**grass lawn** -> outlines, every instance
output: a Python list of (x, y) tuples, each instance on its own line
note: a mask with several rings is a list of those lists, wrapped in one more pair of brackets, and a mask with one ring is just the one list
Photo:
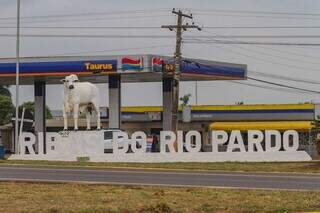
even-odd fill
[(219, 171), (217, 170), (226, 171), (236, 171), (259, 172), (286, 172), (309, 173), (320, 173), (320, 161), (303, 162), (281, 163), (241, 163), (233, 162), (211, 163), (101, 163), (79, 162), (70, 162), (48, 161), (20, 161), (0, 160), (0, 165), (20, 165), (18, 164), (41, 166), (47, 166), (70, 167), (87, 167), (99, 169), (110, 168), (123, 168), (146, 169), (163, 169), (186, 170), (200, 170)]
[(49, 184), (27, 183), (1, 182), (0, 185), (0, 212), (107, 212), (292, 212), (313, 211), (320, 210), (320, 192), (269, 191), (259, 190), (214, 189), (206, 188), (194, 188), (154, 187), (98, 185), (70, 184)]

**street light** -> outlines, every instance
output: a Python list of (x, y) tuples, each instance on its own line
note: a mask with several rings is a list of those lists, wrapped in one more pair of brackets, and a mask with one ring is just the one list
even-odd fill
[(19, 129), (18, 124), (19, 124), (18, 120), (19, 116), (19, 76), (20, 58), (20, 0), (17, 0), (17, 19), (16, 46), (16, 95), (15, 93), (16, 97), (15, 116), (15, 154), (19, 154), (19, 149), (18, 145), (19, 141)]

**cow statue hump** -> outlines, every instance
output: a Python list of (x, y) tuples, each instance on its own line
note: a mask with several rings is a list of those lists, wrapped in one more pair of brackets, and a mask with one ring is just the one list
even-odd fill
[(93, 84), (89, 82), (79, 82), (78, 77), (73, 74), (68, 76), (61, 80), (64, 84), (63, 99), (63, 110), (64, 126), (64, 130), (68, 129), (67, 115), (72, 112), (74, 120), (74, 130), (78, 130), (78, 122), (79, 112), (85, 112), (86, 116), (87, 126), (87, 130), (91, 130), (90, 124), (91, 112), (94, 111), (96, 112), (97, 120), (97, 127), (98, 131), (101, 128), (100, 123), (100, 113), (99, 106), (100, 102), (99, 95), (99, 89)]

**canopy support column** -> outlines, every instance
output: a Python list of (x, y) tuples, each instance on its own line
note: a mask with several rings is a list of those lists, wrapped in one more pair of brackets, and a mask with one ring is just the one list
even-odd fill
[(115, 128), (119, 129), (121, 125), (121, 77), (118, 73), (117, 75), (109, 75), (109, 128)]
[(172, 131), (173, 126), (172, 125), (173, 106), (172, 100), (173, 92), (173, 87), (174, 79), (169, 77), (163, 77), (163, 83), (162, 81), (163, 89), (163, 130), (166, 131)]
[[(37, 136), (39, 132), (43, 132), (43, 153), (46, 153), (46, 109), (45, 111), (46, 101), (45, 97), (46, 95), (46, 83), (43, 81), (37, 81), (35, 82), (34, 83), (34, 88), (35, 100), (34, 104), (35, 110), (34, 116), (35, 124), (35, 133)], [(36, 144), (35, 149), (38, 154), (39, 151), (42, 152), (38, 149), (39, 145), (37, 140)], [(39, 136), (38, 139), (39, 141)]]

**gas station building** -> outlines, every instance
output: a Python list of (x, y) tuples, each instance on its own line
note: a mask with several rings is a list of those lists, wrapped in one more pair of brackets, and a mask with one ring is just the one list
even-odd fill
[[(80, 81), (88, 81), (92, 83), (108, 83), (109, 91), (109, 99), (108, 128), (121, 128), (121, 83), (140, 82), (162, 82), (163, 88), (163, 115), (162, 126), (164, 130), (169, 130), (172, 116), (172, 105), (171, 101), (173, 85), (172, 76), (174, 69), (174, 60), (170, 57), (155, 55), (125, 55), (121, 56), (59, 57), (33, 57), (20, 59), (20, 85), (34, 85), (35, 116), (34, 125), (35, 133), (42, 132), (46, 132), (45, 108), (46, 102), (45, 92), (47, 84), (61, 84), (60, 80), (65, 76), (72, 74), (78, 75)], [(181, 65), (181, 70), (180, 81), (202, 81), (225, 80), (242, 80), (246, 79), (247, 65), (183, 58)], [(0, 59), (0, 84), (5, 85), (15, 85), (16, 72), (16, 58), (8, 58), (6, 59)], [(101, 96), (105, 93), (99, 91)]]

